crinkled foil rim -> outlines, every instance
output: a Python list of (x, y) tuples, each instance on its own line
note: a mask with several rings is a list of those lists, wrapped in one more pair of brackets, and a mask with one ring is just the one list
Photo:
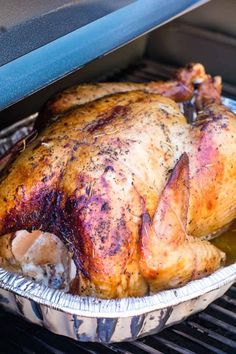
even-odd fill
[(0, 288), (4, 289), (34, 301), (40, 304), (45, 305), (60, 311), (86, 317), (104, 317), (108, 318), (121, 317), (128, 317), (145, 313), (175, 305), (196, 298), (209, 292), (217, 289), (225, 285), (236, 281), (236, 263), (220, 269), (209, 276), (199, 280), (192, 281), (183, 287), (176, 289), (163, 291), (153, 295), (135, 298), (129, 298), (106, 300), (90, 297), (83, 297), (64, 293), (62, 291), (49, 288), (44, 285), (28, 279), (18, 274), (12, 273), (0, 268)]

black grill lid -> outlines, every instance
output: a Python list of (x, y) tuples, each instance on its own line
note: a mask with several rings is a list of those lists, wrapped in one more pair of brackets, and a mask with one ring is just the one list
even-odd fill
[(119, 0), (113, 1), (107, 0), (49, 1), (32, 1), (0, 0), (0, 110), (5, 108), (17, 102), (97, 58), (127, 43), (148, 31), (193, 8), (208, 0), (147, 0)]

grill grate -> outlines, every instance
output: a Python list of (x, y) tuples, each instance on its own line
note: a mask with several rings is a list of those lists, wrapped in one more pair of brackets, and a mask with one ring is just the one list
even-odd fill
[[(215, 353), (219, 354), (230, 353), (228, 354), (236, 353), (236, 284), (222, 297), (209, 306), (205, 311), (190, 317), (185, 321), (163, 331), (159, 334), (146, 337), (135, 342), (117, 343), (107, 345), (95, 343), (80, 343), (65, 337), (54, 335), (45, 329), (29, 323), (11, 314), (1, 311), (0, 316), (0, 354), (12, 353), (59, 354), (65, 353), (96, 354), (151, 354), (168, 353), (175, 354), (179, 353), (186, 354), (193, 354)], [(107, 77), (101, 78), (101, 81), (134, 81), (138, 82), (155, 80), (160, 79), (167, 79), (173, 70), (172, 67), (147, 60), (144, 60), (122, 71), (118, 71)]]

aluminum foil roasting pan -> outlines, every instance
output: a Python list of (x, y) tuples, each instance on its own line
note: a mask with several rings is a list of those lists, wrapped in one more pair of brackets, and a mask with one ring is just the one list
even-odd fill
[(113, 342), (133, 340), (145, 335), (157, 333), (166, 327), (178, 322), (194, 313), (205, 309), (208, 304), (224, 294), (236, 279), (236, 264), (217, 271), (210, 276), (200, 280), (194, 281), (179, 289), (164, 291), (154, 295), (140, 298), (127, 298), (119, 300), (101, 300), (89, 297), (72, 296), (57, 290), (50, 289), (33, 281), (28, 280), (21, 276), (10, 273), (0, 269), (0, 303), (6, 309), (22, 316), (34, 323), (41, 325), (55, 333), (63, 335), (82, 341)]
[[(0, 303), (5, 309), (17, 314), (34, 323), (43, 326), (53, 332), (58, 334), (67, 336), (80, 341), (115, 342), (133, 340), (143, 336), (156, 333), (173, 324), (183, 320), (190, 315), (204, 309), (213, 301), (224, 294), (227, 290), (236, 280), (236, 264), (232, 264), (217, 271), (211, 275), (200, 280), (193, 281), (180, 288), (161, 292), (157, 294), (140, 298), (128, 298), (117, 300), (102, 300), (90, 297), (83, 297), (70, 295), (58, 290), (50, 289), (43, 285), (27, 279), (20, 275), (12, 273), (0, 268)], [(225, 104), (231, 107), (236, 113), (236, 102), (225, 98)]]

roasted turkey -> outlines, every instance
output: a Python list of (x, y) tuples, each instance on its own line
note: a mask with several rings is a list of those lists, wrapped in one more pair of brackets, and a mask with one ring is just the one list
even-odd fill
[[(2, 172), (0, 187), (0, 257), (1, 265), (42, 280), (46, 276), (49, 286), (62, 286), (69, 281), (71, 293), (109, 299), (131, 296), (141, 296), (161, 290), (178, 287), (190, 281), (211, 274), (224, 263), (225, 254), (202, 238), (217, 233), (230, 223), (236, 215), (236, 117), (231, 111), (220, 103), (221, 81), (219, 77), (211, 78), (200, 64), (192, 64), (178, 71), (174, 80), (167, 82), (137, 83), (105, 83), (90, 85), (81, 85), (65, 91), (49, 102), (36, 125), (39, 129), (44, 127), (36, 139), (17, 152), (17, 148), (2, 160), (5, 167)], [(189, 124), (176, 102), (188, 100), (194, 95), (194, 84), (198, 84), (195, 100), (199, 113), (194, 123)]]

